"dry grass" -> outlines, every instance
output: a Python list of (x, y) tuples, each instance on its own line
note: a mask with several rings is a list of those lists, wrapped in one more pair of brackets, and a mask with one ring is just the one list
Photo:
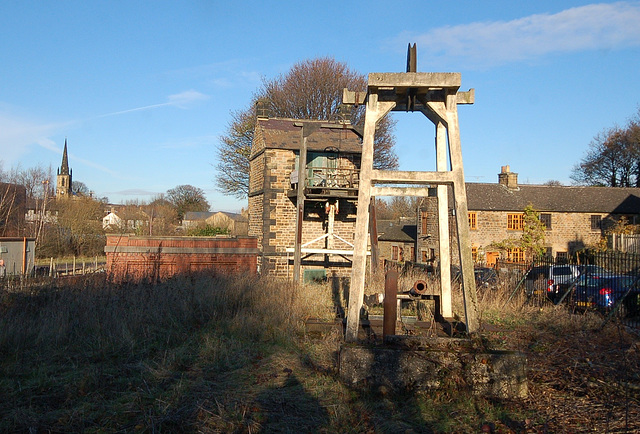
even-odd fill
[[(99, 276), (46, 282), (37, 287), (2, 292), (0, 304), (0, 431), (37, 432), (173, 431), (190, 432), (477, 432), (484, 426), (498, 432), (572, 432), (638, 429), (638, 408), (638, 339), (614, 323), (599, 332), (600, 318), (594, 315), (570, 315), (558, 307), (530, 305), (518, 297), (508, 301), (510, 289), (479, 293), (481, 322), (492, 330), (483, 335), (488, 347), (520, 349), (530, 357), (530, 399), (509, 403), (467, 396), (452, 388), (428, 395), (354, 390), (337, 381), (336, 355), (343, 336), (336, 329), (321, 336), (306, 334), (304, 327), (306, 318), (334, 319), (340, 307), (345, 307), (344, 287), (332, 285), (309, 285), (296, 288), (284, 281), (251, 277), (229, 278), (202, 275), (180, 277), (155, 285), (141, 283), (116, 285)], [(416, 276), (403, 276), (400, 286), (412, 285)], [(456, 304), (460, 302), (459, 290), (455, 290)]]

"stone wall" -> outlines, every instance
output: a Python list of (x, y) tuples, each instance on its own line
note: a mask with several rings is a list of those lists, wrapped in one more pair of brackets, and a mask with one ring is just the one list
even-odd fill
[[(291, 172), (295, 169), (296, 151), (284, 149), (264, 149), (251, 163), (251, 187), (249, 199), (249, 234), (257, 237), (259, 246), (262, 252), (260, 263), (262, 272), (282, 277), (291, 277), (293, 272), (293, 253), (287, 254), (286, 249), (295, 247), (297, 208), (288, 194), (292, 189), (290, 178)], [(327, 219), (324, 202), (307, 201), (305, 205), (302, 243), (304, 244), (322, 236), (327, 232)], [(356, 211), (355, 205), (345, 200), (341, 200), (334, 224), (334, 233), (349, 242), (353, 242)], [(336, 268), (335, 273), (327, 273), (333, 275), (348, 275), (348, 270), (341, 272), (349, 263), (345, 259), (333, 256), (328, 260), (316, 255), (303, 262), (303, 268)], [(352, 247), (335, 238), (334, 248), (343, 249), (350, 249)], [(326, 239), (308, 246), (312, 248), (326, 248)], [(342, 167), (353, 167), (353, 163), (346, 158), (338, 164)], [(263, 184), (258, 184), (261, 179)]]
[[(554, 257), (558, 252), (570, 254), (587, 246), (597, 244), (601, 237), (601, 230), (591, 230), (591, 215), (600, 215), (603, 221), (608, 218), (607, 214), (588, 213), (551, 213), (551, 229), (545, 231), (545, 246), (551, 248)], [(481, 256), (496, 249), (488, 246), (493, 242), (497, 242), (509, 238), (519, 239), (522, 234), (522, 230), (507, 230), (507, 215), (513, 213), (504, 211), (476, 211), (477, 229), (470, 231), (472, 246), (476, 248)]]

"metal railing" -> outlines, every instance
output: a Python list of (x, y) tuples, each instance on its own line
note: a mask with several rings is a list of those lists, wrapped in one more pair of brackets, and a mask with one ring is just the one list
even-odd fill
[(629, 326), (640, 327), (640, 255), (615, 251), (603, 252), (584, 251), (579, 253), (570, 259), (541, 258), (528, 263), (517, 263), (498, 261), (496, 267), (502, 278), (509, 275), (515, 283), (510, 299), (518, 293), (524, 292), (528, 303), (540, 304), (549, 303), (566, 305), (571, 313), (590, 311), (596, 311), (603, 314), (603, 324), (614, 319), (618, 320)]
[[(359, 170), (350, 168), (316, 167), (310, 167), (306, 169), (305, 187), (312, 187), (345, 188), (353, 188), (357, 189), (359, 185)], [(291, 173), (291, 184), (297, 184), (298, 180), (298, 174), (296, 169)]]

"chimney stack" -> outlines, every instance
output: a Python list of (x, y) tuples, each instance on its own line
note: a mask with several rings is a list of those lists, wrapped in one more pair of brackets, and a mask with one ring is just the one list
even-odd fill
[(498, 176), (498, 180), (499, 184), (503, 185), (509, 189), (518, 189), (518, 174), (516, 173), (510, 172), (510, 166), (506, 165), (501, 167), (501, 172)]

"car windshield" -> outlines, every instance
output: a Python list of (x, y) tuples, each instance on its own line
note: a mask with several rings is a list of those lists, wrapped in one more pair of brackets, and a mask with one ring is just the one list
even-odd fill
[(572, 273), (571, 268), (567, 266), (564, 266), (560, 267), (556, 267), (553, 272), (556, 275), (571, 275)]
[(584, 273), (589, 274), (607, 274), (607, 270), (599, 266), (595, 265), (584, 265), (580, 267), (580, 272), (584, 274)]
[(584, 275), (579, 278), (578, 283), (579, 286), (583, 286), (592, 287), (600, 286), (604, 287), (605, 286), (613, 288), (625, 289), (634, 284), (635, 280), (634, 276), (627, 276), (607, 277), (603, 278), (596, 275)]

